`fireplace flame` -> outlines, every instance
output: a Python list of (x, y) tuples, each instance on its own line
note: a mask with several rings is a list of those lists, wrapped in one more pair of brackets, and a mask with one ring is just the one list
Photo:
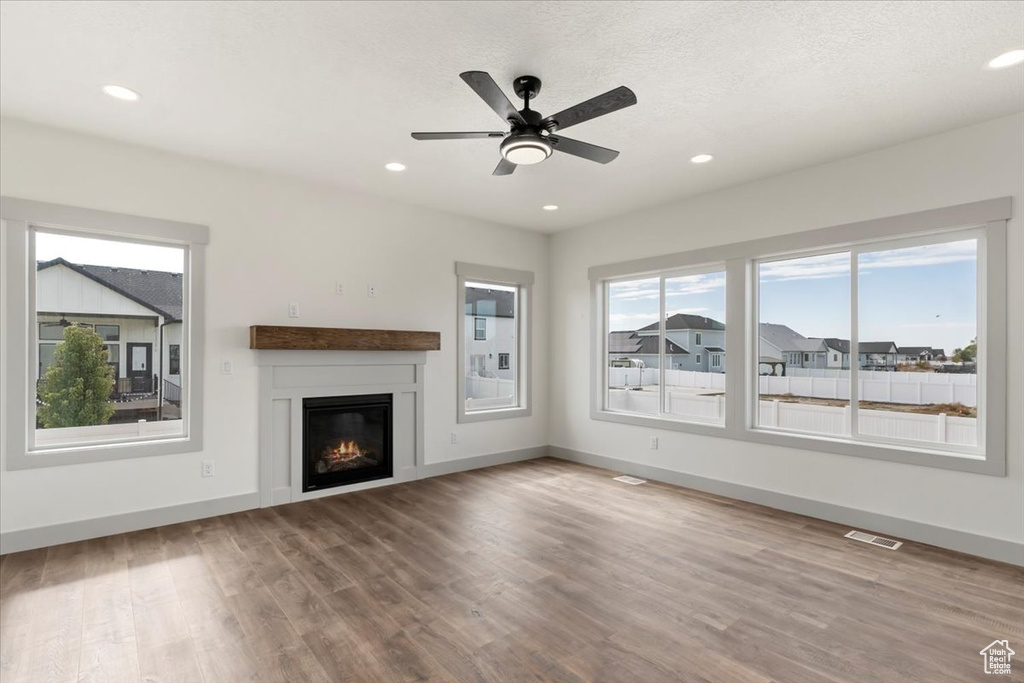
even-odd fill
[(324, 457), (330, 461), (335, 463), (349, 461), (367, 454), (354, 440), (339, 440), (336, 446), (327, 448), (324, 453)]

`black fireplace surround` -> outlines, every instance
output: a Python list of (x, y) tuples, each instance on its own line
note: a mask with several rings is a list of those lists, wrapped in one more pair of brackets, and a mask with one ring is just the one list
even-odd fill
[(316, 491), (343, 485), (391, 477), (393, 473), (392, 430), (392, 394), (375, 394), (369, 395), (303, 398), (303, 492)]

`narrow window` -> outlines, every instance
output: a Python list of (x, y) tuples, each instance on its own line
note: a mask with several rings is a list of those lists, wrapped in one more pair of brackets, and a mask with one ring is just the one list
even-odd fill
[(458, 263), (456, 268), (461, 294), (460, 306), (459, 383), (459, 422), (526, 416), (530, 414), (529, 389), (529, 306), (533, 278), (532, 273)]

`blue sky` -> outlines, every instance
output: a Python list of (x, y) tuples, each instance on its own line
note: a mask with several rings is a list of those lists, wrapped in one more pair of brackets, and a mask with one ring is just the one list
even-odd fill
[[(860, 336), (863, 341), (892, 341), (903, 346), (933, 346), (948, 351), (967, 345), (976, 335), (976, 241), (967, 241), (860, 254), (859, 261)], [(805, 336), (849, 338), (849, 253), (845, 252), (762, 264), (759, 274), (760, 321), (785, 324)], [(666, 280), (667, 314), (685, 311), (725, 321), (724, 273), (716, 273)], [(609, 285), (609, 319), (613, 330), (634, 329), (658, 320), (658, 278)]]

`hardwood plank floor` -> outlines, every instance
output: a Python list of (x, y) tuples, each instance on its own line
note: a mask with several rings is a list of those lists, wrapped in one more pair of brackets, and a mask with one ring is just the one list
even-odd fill
[[(1024, 569), (913, 543), (894, 552), (844, 539), (845, 527), (663, 484), (622, 485), (607, 471), (548, 458), (5, 556), (0, 561), (0, 678), (4, 683), (176, 681), (205, 683), (335, 681), (554, 681), (857, 682), (983, 680), (981, 648), (1005, 637), (1019, 652), (1024, 644)], [(1014, 665), (1012, 680), (1024, 680), (1023, 656)]]

